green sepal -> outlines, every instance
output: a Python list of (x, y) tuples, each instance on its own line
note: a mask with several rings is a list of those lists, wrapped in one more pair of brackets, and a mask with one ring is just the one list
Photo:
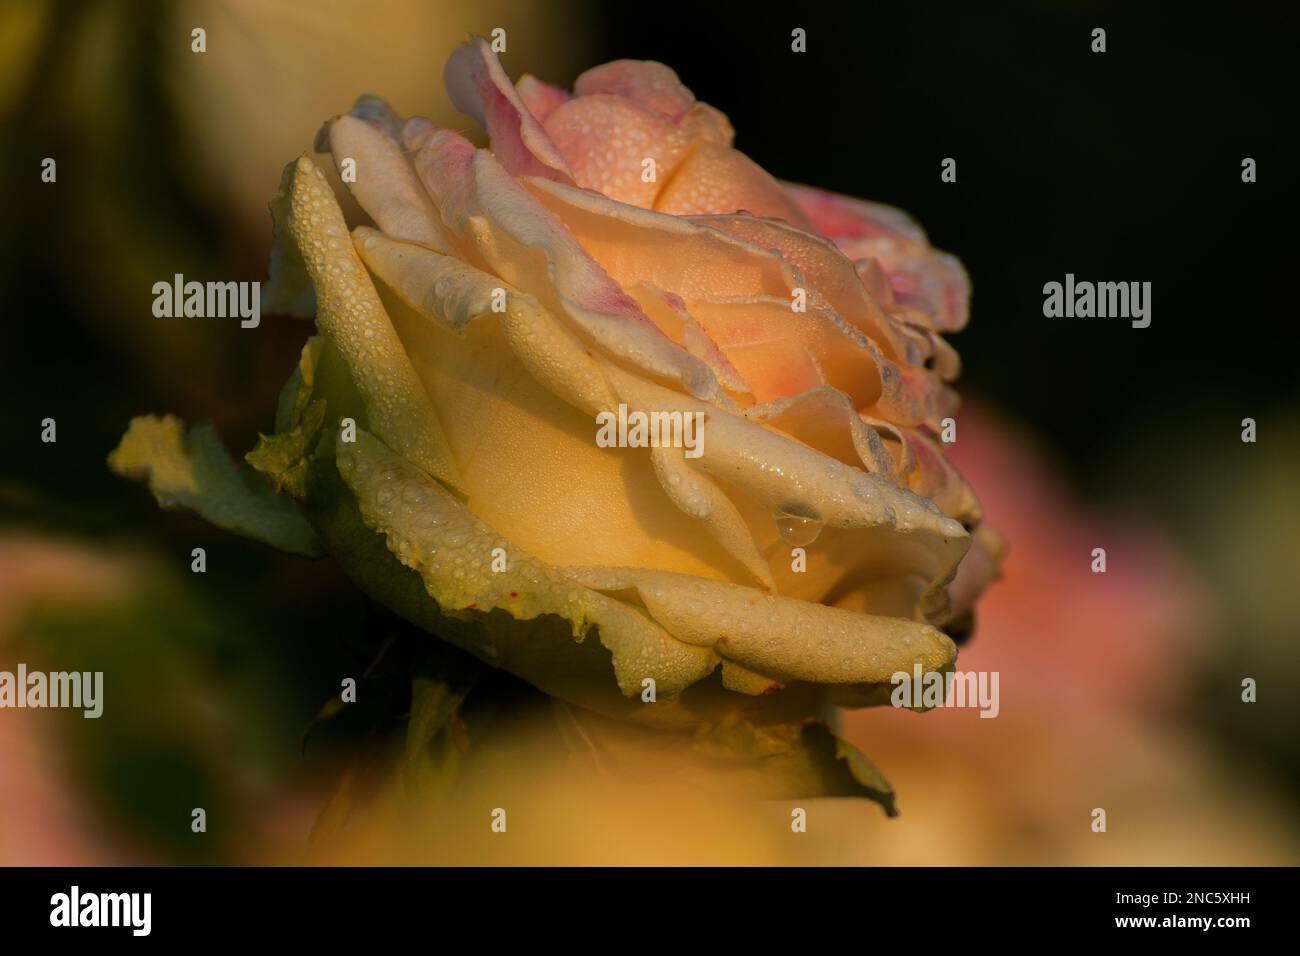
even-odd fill
[(292, 499), (275, 493), (266, 477), (252, 470), (239, 468), (223, 447), (211, 423), (201, 423), (186, 431), (179, 418), (168, 416), (136, 416), (116, 448), (108, 456), (108, 466), (118, 475), (147, 483), (158, 504), (164, 509), (189, 510), (218, 526), (299, 556), (320, 557), (324, 552), (320, 538)]

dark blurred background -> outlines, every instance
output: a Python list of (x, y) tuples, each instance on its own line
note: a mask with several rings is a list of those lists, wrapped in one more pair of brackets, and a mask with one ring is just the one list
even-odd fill
[[(889, 203), (913, 213), (938, 247), (958, 253), (973, 279), (972, 325), (956, 341), (965, 361), (962, 386), (1011, 408), (1050, 442), (1077, 478), (1096, 490), (1117, 491), (1107, 462), (1122, 449), (1194, 434), (1208, 457), (1237, 449), (1242, 416), (1264, 419), (1297, 397), (1294, 362), (1284, 342), (1284, 289), (1295, 255), (1290, 223), (1297, 209), (1296, 124), (1287, 121), (1299, 84), (1291, 48), (1300, 17), (1294, 9), (1247, 6), (1210, 19), (1156, 4), (1022, 2), (996, 4), (934, 3), (772, 5), (692, 5), (689, 25), (667, 12), (648, 14), (631, 5), (606, 10), (595, 58), (663, 58), (701, 98), (727, 111), (737, 131), (737, 145), (780, 177)], [(1043, 319), (1042, 285), (1071, 272), (1079, 279), (1152, 281), (1154, 308), (1152, 327), (1138, 331), (1117, 320)], [(808, 53), (791, 55), (789, 35), (795, 25), (808, 30)], [(940, 160), (957, 159), (958, 182), (940, 182)], [(1107, 53), (1089, 52), (1094, 27), (1107, 29)], [(1258, 182), (1241, 182), (1244, 157), (1258, 161)], [(1144, 490), (1160, 491), (1157, 474)]]
[[(463, 129), (441, 92), (441, 63), (466, 33), (508, 27), (507, 70), (567, 86), (587, 66), (622, 57), (664, 60), (699, 97), (729, 114), (741, 149), (777, 176), (895, 205), (917, 217), (936, 246), (960, 256), (973, 280), (972, 325), (953, 339), (965, 362), (960, 388), (978, 412), (1015, 432), (1081, 515), (1154, 529), (1203, 599), (1172, 652), (1189, 672), (1187, 693), (1164, 719), (1190, 728), (1208, 760), (1226, 759), (1293, 810), (1300, 787), (1297, 705), (1283, 701), (1298, 675), (1295, 650), (1300, 414), (1290, 337), (1296, 138), (1295, 10), (1240, 6), (1208, 18), (1186, 9), (1124, 3), (882, 4), (598, 4), (579, 2), (151, 2), (7, 0), (0, 15), (0, 377), (3, 381), (0, 596), (0, 660), (68, 660), (84, 644), (139, 682), (132, 713), (111, 709), (93, 744), (79, 719), (51, 744), (53, 790), (74, 779), (88, 793), (87, 844), (111, 858), (244, 859), (280, 818), (309, 820), (338, 761), (298, 754), (305, 725), (360, 659), (350, 635), (365, 629), (367, 608), (333, 563), (287, 559), (182, 515), (160, 513), (142, 489), (110, 477), (103, 460), (135, 413), (172, 411), (189, 421), (211, 419), (237, 454), (270, 428), (274, 400), (309, 326), (267, 317), (255, 331), (231, 322), (154, 319), (151, 284), (165, 278), (263, 280), (270, 238), (269, 200), (283, 165), (309, 146), (318, 124), (366, 91)], [(1123, 319), (1044, 319), (1041, 286), (1070, 272), (1080, 279), (1152, 282), (1152, 326), (1135, 330)], [(243, 808), (246, 830), (198, 848), (165, 817), (178, 798)], [(1257, 707), (1241, 706), (1233, 688), (1244, 675), (1269, 678)], [(65, 859), (74, 849), (13, 846), (8, 859)], [(207, 577), (188, 574), (189, 549), (208, 548)], [(208, 29), (208, 54), (190, 53), (190, 28)], [(58, 184), (40, 182), (42, 158), (57, 158)], [(1258, 444), (1240, 442), (1242, 418), (1258, 420)], [(939, 181), (942, 158), (957, 159), (957, 183)], [(57, 419), (58, 443), (40, 442), (43, 418)], [(120, 574), (88, 599), (87, 576)], [(1107, 30), (1107, 53), (1089, 52), (1093, 28)], [(807, 53), (790, 52), (792, 28), (807, 30)], [(1242, 183), (1242, 158), (1257, 160), (1258, 182)], [(1071, 862), (1068, 850), (1044, 851), (1037, 862)]]

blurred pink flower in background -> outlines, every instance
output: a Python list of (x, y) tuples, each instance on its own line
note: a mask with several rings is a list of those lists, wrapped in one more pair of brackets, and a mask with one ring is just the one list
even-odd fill
[[(987, 519), (1008, 541), (1002, 576), (981, 602), (975, 635), (958, 656), (957, 671), (999, 671), (1000, 714), (982, 719), (977, 709), (939, 709), (921, 718), (887, 708), (846, 714), (846, 735), (871, 754), (902, 796), (896, 832), (867, 820), (869, 861), (908, 864), (1245, 864), (1297, 862), (1296, 833), (1279, 819), (1274, 797), (1247, 780), (1234, 780), (1234, 767), (1196, 738), (1188, 719), (1196, 706), (1189, 679), (1208, 642), (1209, 591), (1161, 529), (1136, 515), (1108, 513), (1075, 497), (1030, 438), (986, 407), (965, 408), (950, 457), (981, 495)], [(1107, 832), (1092, 832), (1093, 809), (1107, 810)], [(1094, 548), (1106, 549), (1107, 572), (1092, 572)], [(1223, 687), (1224, 695), (1240, 694), (1236, 685)]]
[[(71, 770), (47, 711), (0, 710), (0, 865), (100, 865), (123, 861), (90, 837), (94, 831), (88, 808), (70, 783)], [(39, 604), (94, 604), (122, 596), (140, 572), (138, 563), (97, 553), (75, 542), (11, 533), (0, 538), (0, 670), (13, 671), (17, 660), (13, 644), (25, 615)]]

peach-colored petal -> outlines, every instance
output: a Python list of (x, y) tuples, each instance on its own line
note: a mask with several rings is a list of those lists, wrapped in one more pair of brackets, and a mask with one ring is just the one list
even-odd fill
[(681, 298), (648, 282), (640, 282), (625, 288), (627, 292), (635, 298), (644, 311), (667, 336), (710, 366), (720, 383), (730, 392), (753, 399), (744, 380), (726, 354), (690, 314)]
[(890, 358), (912, 365), (920, 365), (928, 356), (929, 340), (916, 336), (888, 315), (870, 294), (855, 270), (852, 262), (832, 242), (780, 221), (745, 215), (694, 217), (696, 221), (760, 247), (776, 251), (803, 275), (810, 289), (815, 289), (841, 315), (876, 341)]
[(717, 393), (718, 383), (708, 366), (666, 337), (628, 294), (583, 249), (563, 224), (505, 171), (490, 152), (479, 150), (451, 131), (408, 128), (407, 146), (414, 154), (415, 168), (438, 206), (445, 223), (489, 270), (522, 291), (531, 293), (556, 314), (567, 316), (608, 354), (654, 377), (676, 382), (695, 395), (710, 398)]
[(706, 103), (698, 103), (683, 117), (682, 124), (693, 141), (712, 142), (724, 147), (732, 147), (734, 140), (734, 129), (725, 114)]
[(496, 54), (482, 37), (475, 37), (453, 50), (444, 70), (444, 81), (449, 97), (459, 110), (475, 119), (489, 134), (494, 152), (505, 167), (517, 175), (536, 175), (564, 182), (570, 182), (572, 177), (563, 157), (540, 123), (529, 111), (502, 68)]
[(646, 107), (619, 96), (598, 94), (575, 98), (555, 109), (546, 120), (545, 129), (571, 168), (574, 181), (580, 186), (598, 191), (611, 198), (649, 208), (654, 204), (663, 184), (672, 180), (690, 145), (688, 133)]
[(537, 179), (523, 181), (531, 193), (563, 222), (583, 247), (616, 281), (628, 285), (644, 281), (681, 296), (686, 302), (712, 296), (747, 295), (789, 296), (801, 280), (797, 273), (777, 254), (723, 234), (691, 220), (620, 203), (598, 194)]
[(894, 475), (900, 484), (931, 499), (948, 515), (962, 521), (968, 527), (974, 527), (983, 520), (983, 510), (966, 480), (943, 453), (931, 434), (920, 429), (877, 418), (864, 414), (862, 420), (884, 438), (895, 461)]
[[(726, 348), (729, 357), (740, 372), (748, 390), (760, 401), (796, 394), (825, 386), (826, 380), (813, 355), (801, 348), (791, 348), (789, 342), (783, 339), (766, 339), (755, 342), (730, 343)], [(720, 333), (716, 328), (714, 334), (726, 334), (729, 330), (724, 326)]]
[(813, 309), (803, 312), (794, 311), (789, 300), (774, 297), (744, 296), (692, 301), (691, 314), (731, 358), (759, 402), (794, 394), (782, 380), (759, 377), (751, 363), (756, 355), (767, 353), (780, 369), (780, 356), (794, 356), (801, 352), (811, 357), (822, 374), (814, 387), (829, 383), (847, 392), (858, 407), (874, 404), (881, 396), (881, 377), (877, 362), (878, 355), (863, 338), (829, 310)]
[(577, 96), (585, 97), (597, 94), (610, 94), (625, 98), (676, 123), (695, 105), (695, 97), (680, 81), (675, 71), (660, 62), (623, 59), (611, 62), (586, 70), (575, 82), (574, 91)]
[[(895, 364), (869, 339), (830, 309), (816, 306), (821, 294), (779, 250), (765, 248), (712, 227), (713, 217), (678, 217), (617, 202), (599, 194), (534, 178), (524, 181), (531, 194), (563, 221), (577, 241), (618, 282), (629, 284), (645, 281), (681, 297), (690, 313), (722, 348), (759, 402), (829, 383), (849, 393), (859, 406), (907, 425), (934, 423), (956, 408), (955, 394), (930, 369)], [(854, 299), (848, 284), (856, 281), (851, 272), (835, 275), (826, 249), (818, 250), (816, 237), (800, 240), (798, 231), (768, 220), (756, 220), (771, 242), (784, 229), (780, 242), (790, 249), (807, 242), (813, 247), (799, 254), (820, 270), (830, 270), (833, 283), (841, 283), (845, 309), (866, 310), (870, 299)], [(810, 304), (805, 314), (792, 311), (792, 292), (799, 287), (808, 287)], [(893, 328), (891, 319), (876, 309), (882, 327)], [(750, 217), (721, 217), (729, 223)]]
[(701, 143), (681, 165), (660, 192), (655, 204), (657, 210), (676, 215), (728, 214), (745, 211), (755, 215), (781, 219), (801, 227), (811, 229), (807, 217), (773, 177), (741, 152), (713, 143)]
[(877, 429), (863, 419), (844, 392), (829, 386), (823, 386), (788, 397), (784, 397), (745, 409), (744, 417), (773, 427), (846, 464), (889, 477), (896, 475), (894, 460)]

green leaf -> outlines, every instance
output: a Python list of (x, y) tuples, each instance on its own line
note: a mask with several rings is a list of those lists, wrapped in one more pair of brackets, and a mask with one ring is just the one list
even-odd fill
[(108, 456), (109, 467), (120, 476), (146, 482), (159, 505), (165, 509), (191, 510), (215, 525), (294, 554), (315, 558), (323, 553), (319, 537), (291, 499), (276, 495), (265, 478), (253, 471), (237, 467), (219, 441), (211, 424), (202, 423), (186, 432), (179, 418), (168, 416), (141, 416), (133, 419), (118, 446)]

